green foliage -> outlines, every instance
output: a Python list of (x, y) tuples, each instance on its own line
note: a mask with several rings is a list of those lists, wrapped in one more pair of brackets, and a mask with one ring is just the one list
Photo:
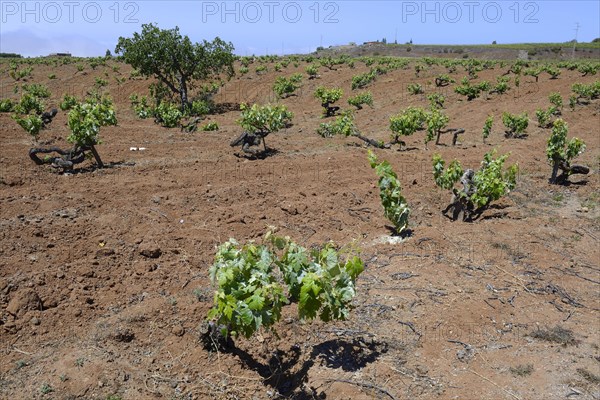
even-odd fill
[(418, 84), (409, 84), (407, 87), (409, 93), (415, 95), (424, 93), (424, 91), (422, 85), (417, 83)]
[(132, 38), (120, 37), (115, 50), (115, 54), (122, 54), (124, 61), (140, 72), (144, 76), (153, 76), (171, 91), (180, 97), (182, 111), (188, 107), (188, 92), (189, 86), (193, 86), (195, 81), (206, 81), (218, 77), (224, 72), (229, 76), (234, 75), (233, 64), (235, 58), (233, 54), (233, 44), (225, 42), (217, 37), (211, 43), (205, 40), (201, 43), (192, 43), (188, 36), (181, 36), (178, 27), (168, 30), (162, 30), (152, 24), (143, 24), (141, 33), (134, 33)]
[(414, 66), (415, 72), (415, 76), (418, 77), (419, 77), (419, 74), (426, 69), (425, 66), (418, 64)]
[(430, 108), (444, 108), (445, 98), (445, 96), (441, 94), (437, 93), (433, 93), (429, 95), (428, 94), (427, 98), (430, 103)]
[(452, 83), (456, 83), (454, 82), (456, 81), (447, 74), (439, 74), (435, 79), (435, 84), (437, 87), (441, 87), (446, 86)]
[(139, 118), (144, 119), (148, 118), (154, 114), (154, 110), (151, 109), (147, 103), (147, 97), (145, 96), (138, 97), (138, 94), (132, 94), (129, 98), (133, 107), (134, 111)]
[(9, 71), (9, 76), (15, 80), (16, 81), (30, 77), (32, 75), (33, 67), (31, 66), (23, 67), (22, 69), (18, 69), (17, 63), (13, 65), (11, 65), (11, 67)]
[(268, 72), (268, 69), (266, 65), (260, 65), (256, 67), (255, 71), (257, 75)]
[(369, 72), (353, 76), (351, 86), (352, 90), (360, 89), (365, 87), (367, 86), (375, 80), (377, 76), (377, 73), (372, 68)]
[(213, 111), (214, 106), (212, 100), (193, 100), (191, 106), (189, 110), (189, 114), (195, 116), (205, 116), (209, 114)]
[(485, 81), (475, 85), (471, 84), (469, 80), (465, 77), (461, 82), (461, 85), (455, 87), (454, 90), (457, 93), (461, 95), (467, 96), (467, 100), (470, 101), (480, 96), (482, 91), (487, 91), (491, 88), (489, 82)]
[(44, 107), (43, 102), (37, 97), (29, 93), (25, 93), (21, 98), (19, 103), (14, 107), (14, 111), (18, 114), (28, 114), (33, 113), (39, 115), (43, 114)]
[(314, 91), (314, 96), (320, 100), (323, 104), (326, 103), (332, 104), (339, 100), (342, 97), (343, 93), (342, 89), (338, 88), (333, 88), (329, 89), (322, 86), (320, 86)]
[(318, 77), (318, 66), (314, 64), (309, 64), (305, 69), (305, 70), (309, 77), (309, 79), (314, 79)]
[(510, 87), (508, 83), (510, 78), (508, 77), (502, 76), (498, 76), (496, 85), (492, 88), (491, 92), (495, 93), (502, 94), (506, 93), (509, 89)]
[(34, 83), (30, 84), (24, 84), (23, 87), (23, 91), (35, 97), (42, 98), (48, 98), (52, 95), (51, 94), (47, 86), (42, 84)]
[(523, 72), (525, 76), (532, 76), (535, 78), (536, 82), (538, 82), (539, 76), (544, 70), (544, 69), (540, 67), (535, 67), (537, 68), (529, 68), (525, 70)]
[(570, 95), (569, 100), (569, 105), (570, 109), (574, 111), (575, 108), (578, 103), (578, 99), (576, 95), (572, 94), (574, 95)]
[(600, 97), (600, 81), (596, 81), (588, 85), (580, 83), (576, 83), (572, 85), (572, 91), (577, 95), (576, 99), (578, 104), (582, 100), (586, 102), (596, 99)]
[(427, 134), (425, 140), (425, 146), (435, 137), (437, 137), (436, 144), (438, 144), (441, 131), (446, 126), (449, 121), (449, 117), (443, 113), (440, 109), (432, 108), (431, 110), (427, 115), (426, 120), (427, 130)]
[(239, 70), (240, 75), (242, 75), (242, 76), (248, 73), (249, 72), (249, 68), (246, 66), (241, 66)]
[(557, 92), (554, 92), (549, 95), (549, 100), (550, 102), (556, 109), (561, 110), (563, 107), (563, 100), (561, 95)]
[(527, 128), (529, 121), (527, 113), (524, 113), (520, 115), (504, 112), (502, 115), (502, 119), (503, 123), (506, 128), (506, 137), (521, 137)]
[(548, 140), (546, 152), (548, 161), (553, 164), (556, 162), (564, 162), (569, 163), (584, 151), (586, 147), (585, 143), (581, 139), (573, 138), (567, 143), (568, 125), (563, 119), (557, 119), (553, 124), (552, 132)]
[(504, 163), (510, 154), (501, 155), (494, 160), (495, 150), (485, 154), (480, 168), (474, 175), (473, 180), (476, 190), (471, 196), (470, 199), (476, 207), (484, 207), (493, 201), (497, 200), (510, 192), (516, 185), (516, 179), (518, 171), (518, 167), (515, 163), (504, 171), (503, 170)]
[(374, 58), (370, 57), (366, 57), (362, 59), (365, 64), (365, 66), (369, 67), (374, 64), (375, 61)]
[(161, 101), (158, 106), (154, 108), (153, 113), (157, 122), (158, 121), (163, 127), (172, 128), (178, 126), (183, 115), (179, 107), (176, 105), (167, 101)]
[(559, 75), (560, 77), (561, 72), (560, 69), (557, 68), (553, 66), (547, 65), (549, 66), (544, 67), (544, 71), (545, 71), (552, 77), (549, 79), (557, 79)]
[(15, 106), (15, 105), (11, 99), (3, 99), (1, 100), (0, 101), (0, 112), (11, 112)]
[(582, 73), (582, 76), (592, 75), (596, 75), (597, 72), (600, 68), (600, 64), (596, 64), (582, 63), (577, 68), (580, 73)]
[(373, 108), (373, 103), (372, 92), (368, 91), (366, 92), (359, 93), (354, 96), (353, 96), (348, 99), (348, 104), (353, 106), (360, 110), (364, 104), (368, 105)]
[(261, 328), (271, 329), (280, 319), (283, 306), (291, 302), (298, 304), (298, 314), (301, 319), (311, 320), (317, 317), (326, 322), (333, 320), (346, 320), (352, 307), (351, 302), (355, 295), (355, 281), (364, 268), (363, 263), (357, 256), (349, 257), (343, 262), (333, 245), (329, 243), (318, 249), (310, 250), (298, 245), (289, 239), (274, 236), (269, 233), (265, 238), (266, 244), (258, 245), (251, 242), (241, 245), (232, 238), (218, 248), (215, 260), (209, 271), (211, 280), (217, 288), (214, 298), (214, 305), (207, 315), (221, 330), (222, 335), (243, 336), (248, 338)]
[(22, 116), (16, 114), (12, 116), (19, 125), (36, 140), (42, 128), (43, 123), (40, 115), (35, 114)]
[(328, 137), (332, 137), (336, 135), (351, 136), (356, 134), (357, 130), (354, 124), (354, 120), (353, 115), (351, 111), (346, 111), (341, 115), (337, 117), (334, 122), (330, 123), (321, 123), (317, 129), (317, 133), (321, 136), (326, 138)]
[(46, 383), (43, 383), (40, 387), (40, 392), (43, 396), (44, 395), (54, 392), (54, 388), (51, 387), (50, 384)]
[(11, 107), (14, 112), (12, 117), (17, 123), (21, 127), (36, 140), (43, 126), (43, 122), (41, 118), (44, 108), (43, 102), (38, 97), (27, 91), (21, 98), (19, 103)]
[(217, 123), (215, 122), (209, 122), (201, 127), (201, 130), (204, 131), (215, 131), (219, 130), (219, 127)]
[(95, 77), (95, 82), (94, 86), (97, 88), (100, 88), (108, 85), (108, 81), (99, 77)]
[(399, 136), (408, 136), (423, 128), (428, 115), (423, 108), (409, 107), (400, 114), (390, 117), (390, 128), (392, 131), (392, 142), (399, 142)]
[(301, 85), (302, 78), (302, 74), (298, 73), (295, 73), (288, 78), (284, 77), (278, 77), (275, 82), (273, 89), (279, 98), (284, 98), (288, 97), (294, 93)]
[(437, 186), (443, 189), (447, 190), (451, 190), (454, 186), (460, 179), (464, 172), (458, 160), (453, 160), (450, 164), (446, 170), (445, 167), (445, 162), (439, 154), (433, 154), (433, 168), (434, 180)]
[[(485, 154), (479, 170), (475, 172), (472, 178), (472, 183), (475, 189), (470, 192), (460, 191), (454, 189), (454, 193), (459, 196), (471, 207), (477, 209), (486, 207), (493, 201), (497, 200), (508, 193), (515, 187), (518, 170), (518, 166), (515, 164), (503, 171), (504, 163), (509, 155), (507, 154), (494, 159), (496, 152), (497, 151), (493, 150)], [(460, 164), (457, 160), (452, 161), (446, 170), (444, 169), (445, 163), (439, 154), (434, 154), (433, 159), (433, 169), (434, 179), (438, 187), (447, 190), (452, 190), (454, 186), (461, 178), (464, 172)]]
[(556, 114), (557, 110), (554, 106), (550, 106), (547, 110), (539, 109), (536, 110), (536, 117), (538, 122), (538, 126), (542, 128), (548, 128), (552, 126), (552, 116)]
[(72, 133), (67, 137), (67, 141), (82, 147), (93, 146), (100, 143), (99, 134), (100, 127), (117, 124), (116, 114), (113, 105), (112, 101), (109, 97), (90, 96), (85, 102), (76, 104), (70, 111), (68, 115), (68, 126)]
[(369, 163), (379, 177), (378, 185), (380, 189), (380, 197), (384, 210), (384, 214), (393, 224), (397, 234), (402, 234), (408, 227), (408, 220), (410, 213), (410, 209), (405, 198), (402, 195), (401, 185), (396, 173), (392, 169), (388, 161), (379, 162), (375, 154), (369, 150), (368, 157)]
[(482, 133), (482, 135), (484, 142), (488, 138), (491, 133), (494, 120), (494, 119), (493, 115), (489, 115), (486, 119), (484, 125)]
[(286, 106), (282, 105), (268, 105), (260, 106), (255, 104), (250, 107), (245, 104), (241, 104), (241, 116), (237, 123), (246, 131), (250, 133), (260, 133), (264, 134), (274, 132), (276, 132), (290, 124), (293, 117), (292, 113), (288, 111)]

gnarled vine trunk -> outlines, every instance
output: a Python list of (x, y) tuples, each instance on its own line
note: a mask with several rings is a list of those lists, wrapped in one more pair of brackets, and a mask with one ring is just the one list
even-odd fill
[[(579, 165), (571, 165), (567, 162), (561, 159), (555, 159), (553, 162), (552, 174), (550, 179), (550, 183), (555, 184), (563, 184), (568, 181), (568, 176), (578, 174), (587, 175), (590, 170), (587, 166)], [(559, 176), (559, 171), (561, 172)]]

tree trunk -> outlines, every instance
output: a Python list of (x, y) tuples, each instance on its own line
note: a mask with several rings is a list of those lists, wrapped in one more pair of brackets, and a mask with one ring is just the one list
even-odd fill
[(550, 179), (550, 183), (556, 183), (557, 179), (557, 176), (559, 168), (559, 162), (558, 160), (554, 160), (553, 165), (552, 174)]
[(99, 168), (103, 168), (104, 166), (104, 165), (94, 145), (92, 145), (91, 144), (90, 149), (94, 157)]
[(353, 136), (355, 136), (361, 140), (374, 147), (382, 149), (386, 148), (384, 144), (379, 142), (375, 140), (361, 135), (361, 134), (358, 133)]
[(180, 90), (181, 106), (181, 110), (184, 114), (189, 105), (188, 96), (187, 80), (185, 76), (181, 76), (180, 81)]

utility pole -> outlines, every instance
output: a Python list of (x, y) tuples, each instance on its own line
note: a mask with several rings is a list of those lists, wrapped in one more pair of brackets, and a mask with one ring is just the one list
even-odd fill
[(578, 31), (580, 27), (580, 24), (578, 23), (576, 23), (575, 33), (575, 37), (573, 45), (572, 58), (573, 59), (575, 59), (575, 54), (577, 41), (578, 35)]

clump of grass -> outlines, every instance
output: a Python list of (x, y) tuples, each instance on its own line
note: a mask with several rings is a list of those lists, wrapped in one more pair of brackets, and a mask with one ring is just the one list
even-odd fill
[(198, 301), (203, 302), (208, 301), (210, 298), (209, 292), (204, 289), (200, 288), (197, 288), (193, 290), (193, 294), (196, 298)]
[(561, 344), (564, 346), (575, 344), (576, 340), (572, 330), (564, 328), (558, 325), (554, 327), (549, 329), (538, 329), (533, 332), (529, 335), (533, 338), (544, 340), (550, 342)]
[(564, 201), (564, 194), (562, 193), (554, 193), (552, 197), (553, 202), (560, 204)]
[(528, 376), (533, 372), (534, 368), (533, 369), (533, 364), (522, 364), (515, 367), (510, 367), (509, 369), (511, 373), (515, 376), (522, 377)]
[(589, 371), (583, 368), (578, 368), (576, 371), (580, 376), (590, 383), (596, 385), (600, 384), (600, 376), (596, 375)]
[(583, 207), (587, 207), (589, 209), (594, 210), (600, 203), (600, 194), (596, 192), (592, 192), (581, 204)]
[(47, 383), (43, 383), (40, 388), (40, 393), (43, 394), (48, 394), (54, 392), (54, 389)]

